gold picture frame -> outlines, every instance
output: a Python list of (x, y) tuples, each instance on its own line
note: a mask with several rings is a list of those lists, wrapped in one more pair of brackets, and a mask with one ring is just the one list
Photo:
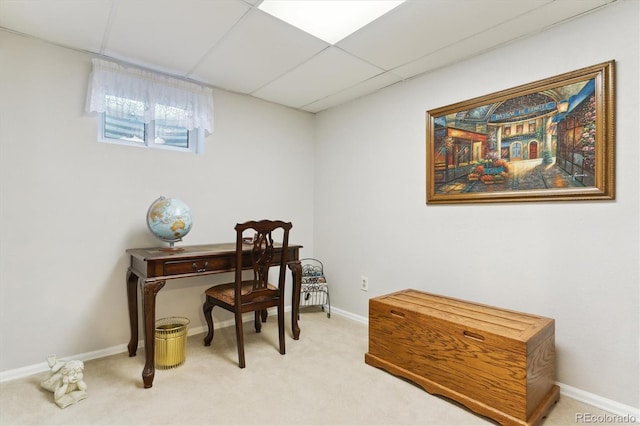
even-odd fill
[(615, 200), (615, 89), (614, 60), (451, 105), (426, 111), (427, 178), (427, 204), (486, 203), (505, 202), (601, 200)]

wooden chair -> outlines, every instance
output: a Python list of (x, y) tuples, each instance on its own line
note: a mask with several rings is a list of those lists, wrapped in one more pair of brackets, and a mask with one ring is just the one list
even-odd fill
[[(203, 311), (208, 327), (208, 333), (204, 340), (205, 346), (210, 346), (214, 336), (212, 313), (213, 307), (218, 306), (234, 313), (239, 363), (239, 368), (245, 368), (243, 324), (243, 313), (254, 312), (254, 326), (257, 333), (261, 331), (261, 321), (266, 321), (268, 307), (277, 307), (277, 315), (279, 338), (279, 352), (285, 355), (284, 299), (288, 241), (289, 232), (292, 226), (290, 222), (264, 220), (247, 222), (234, 226), (237, 234), (236, 245), (236, 265), (234, 282), (213, 286), (205, 291), (206, 299), (203, 306)], [(279, 267), (279, 276), (277, 286), (268, 283), (268, 274), (271, 267)], [(278, 248), (274, 248), (273, 231), (278, 234), (282, 233), (282, 243)], [(252, 278), (243, 280), (242, 275), (243, 269), (251, 269)], [(245, 234), (249, 234), (250, 242), (244, 243)]]

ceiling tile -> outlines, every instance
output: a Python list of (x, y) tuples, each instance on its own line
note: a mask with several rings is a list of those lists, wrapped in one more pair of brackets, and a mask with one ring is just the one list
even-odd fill
[(580, 2), (564, 0), (548, 3), (536, 9), (503, 22), (465, 39), (454, 43), (442, 49), (433, 52), (407, 64), (393, 69), (393, 72), (405, 78), (409, 78), (480, 54), (516, 40), (534, 34), (570, 18), (599, 6), (612, 0), (584, 0)]
[(251, 7), (237, 0), (220, 0), (212, 1), (190, 0), (137, 0), (117, 2), (106, 44), (105, 55), (143, 65), (153, 64), (159, 70), (184, 76), (195, 67), (200, 60)]
[(257, 97), (296, 108), (300, 107), (353, 86), (376, 75), (380, 74), (382, 70), (350, 55), (342, 50), (335, 47), (329, 47), (300, 66), (273, 82), (252, 94)]
[(215, 86), (242, 93), (251, 93), (295, 67), (330, 45), (289, 25), (255, 8), (218, 44), (193, 72), (191, 77)]
[(480, 1), (458, 0), (432, 0), (428, 1), (414, 1), (403, 4), (339, 43), (338, 46), (384, 69), (389, 70), (405, 64), (485, 30), (496, 24), (513, 18), (546, 3), (551, 0), (506, 1), (502, 0), (486, 0)]
[(44, 1), (40, 0), (0, 0), (0, 26), (68, 47), (94, 52), (99, 51), (106, 28), (111, 8), (111, 0), (87, 0), (81, 1), (71, 0)]
[(333, 95), (328, 96), (305, 106), (301, 108), (306, 111), (315, 113), (331, 107), (339, 105), (349, 101), (372, 93), (378, 90), (396, 83), (403, 79), (399, 76), (389, 72), (386, 72), (366, 80), (352, 87)]

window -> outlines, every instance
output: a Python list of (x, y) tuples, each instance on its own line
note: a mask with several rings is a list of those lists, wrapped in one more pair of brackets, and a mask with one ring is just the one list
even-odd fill
[(148, 123), (144, 123), (144, 103), (135, 100), (119, 98), (111, 95), (106, 95), (109, 102), (129, 103), (131, 112), (127, 117), (121, 117), (107, 113), (100, 114), (98, 132), (99, 130), (98, 140), (102, 142), (123, 144), (128, 145), (199, 153), (203, 152), (204, 134), (199, 129), (189, 130), (182, 126), (174, 124), (177, 116), (184, 112), (174, 107), (156, 104), (156, 118)]
[(128, 68), (118, 64), (94, 58), (87, 102), (87, 112), (99, 112), (98, 140), (104, 142), (199, 153), (203, 151), (203, 146), (205, 133), (211, 133), (213, 128), (213, 110), (212, 89), (203, 86), (135, 68)]
[(520, 142), (516, 142), (511, 145), (511, 159), (520, 159), (522, 156), (522, 145)]

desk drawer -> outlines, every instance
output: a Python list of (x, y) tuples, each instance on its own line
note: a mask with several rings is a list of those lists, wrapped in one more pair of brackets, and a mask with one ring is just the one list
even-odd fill
[(234, 269), (235, 262), (229, 258), (199, 258), (195, 259), (171, 261), (163, 262), (163, 275), (168, 276), (174, 275), (189, 274), (204, 273), (213, 271), (218, 272), (230, 271)]
[[(148, 266), (149, 276), (165, 276), (188, 275), (202, 273), (217, 273), (234, 271), (236, 266), (235, 252), (231, 255), (221, 255), (197, 257), (186, 259), (180, 259), (170, 260), (164, 259), (156, 261), (148, 260)], [(249, 269), (251, 264), (251, 253), (243, 253), (243, 261), (244, 269)], [(290, 248), (287, 260), (294, 260), (298, 258), (297, 248)], [(279, 251), (274, 254), (273, 262), (278, 263), (283, 253)]]

